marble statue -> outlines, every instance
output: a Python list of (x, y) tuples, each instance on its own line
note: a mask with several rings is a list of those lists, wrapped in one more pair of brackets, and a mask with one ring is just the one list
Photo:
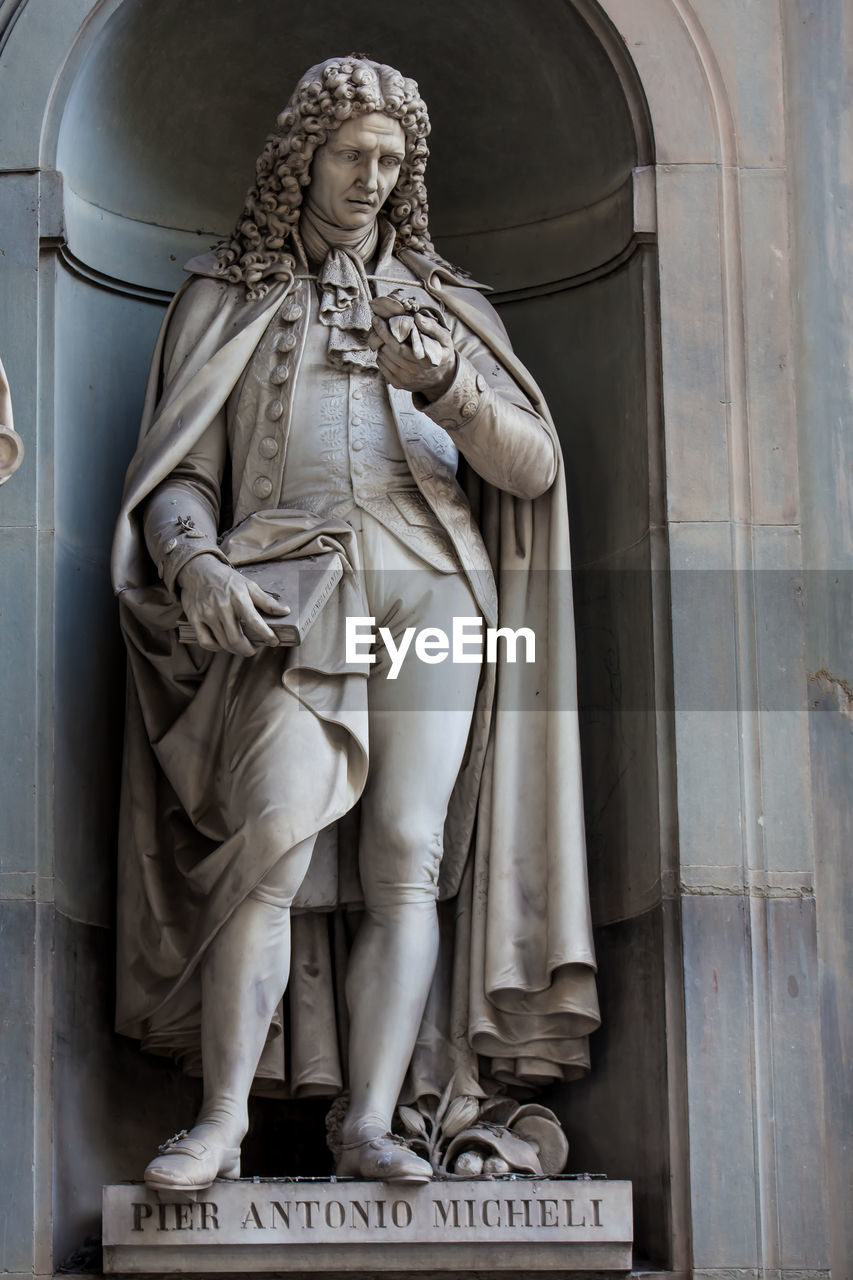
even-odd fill
[(24, 447), (22, 439), (14, 429), (10, 388), (1, 360), (0, 363), (0, 485), (4, 484), (18, 469), (22, 463), (24, 454)]
[[(417, 1182), (431, 1177), (436, 1165), (392, 1132), (398, 1103), (417, 1132), (411, 1102), (443, 1096), (464, 1129), (489, 1093), (570, 1078), (588, 1069), (587, 1035), (598, 1023), (584, 850), (565, 487), (557, 435), (535, 383), (516, 357), (483, 288), (438, 256), (430, 240), (425, 182), (429, 117), (414, 81), (361, 55), (329, 59), (304, 75), (267, 141), (233, 237), (186, 265), (190, 278), (172, 302), (156, 345), (139, 446), (129, 468), (112, 560), (130, 669), (120, 842), (118, 1029), (204, 1076), (203, 1106), (192, 1127), (165, 1143), (144, 1174), (158, 1190), (197, 1190), (238, 1175), (252, 1087), (294, 1096), (346, 1094), (337, 1144), (337, 1175)], [(238, 571), (238, 567), (335, 549), (347, 572), (300, 646), (279, 646), (270, 626), (288, 607)], [(450, 635), (459, 619), (535, 633), (536, 662), (434, 661), (411, 654), (391, 668), (404, 636), (432, 628)], [(350, 619), (369, 619), (384, 642), (351, 653), (344, 642)], [(175, 628), (182, 611), (195, 626), (198, 644), (180, 645)]]

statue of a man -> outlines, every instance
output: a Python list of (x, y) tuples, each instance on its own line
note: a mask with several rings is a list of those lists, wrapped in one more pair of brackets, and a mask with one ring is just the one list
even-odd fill
[[(583, 845), (565, 495), (557, 437), (533, 380), (513, 355), (502, 325), (477, 286), (436, 255), (429, 237), (424, 177), (429, 119), (415, 82), (358, 54), (318, 64), (302, 78), (267, 143), (234, 238), (192, 262), (158, 339), (139, 447), (130, 466), (112, 561), (130, 659), (130, 689), (121, 830), (118, 1029), (203, 1071), (204, 1099), (194, 1126), (149, 1163), (145, 1181), (159, 1189), (200, 1189), (237, 1175), (250, 1089), (257, 1074), (287, 1079), (291, 1094), (350, 1091), (337, 1174), (405, 1181), (428, 1179), (432, 1167), (389, 1134), (407, 1071), (409, 1096), (441, 1090), (454, 1069), (477, 1091), (477, 1072), (508, 1083), (567, 1079), (586, 1067), (585, 1035), (598, 1024)], [(341, 551), (348, 573), (300, 647), (280, 647), (269, 624), (285, 607), (235, 567), (330, 549)], [(535, 664), (426, 658), (394, 661), (406, 634), (473, 619), (535, 633)], [(357, 891), (321, 890), (317, 863), (329, 832), (358, 802)], [(364, 912), (345, 969), (346, 1016), (336, 1013), (326, 917), (291, 914), (360, 899)], [(291, 972), (302, 994), (290, 1003), (291, 1066), (263, 1066), (283, 1031), (278, 1011)], [(344, 652), (345, 622), (355, 612), (385, 638), (365, 661)], [(439, 966), (438, 898), (453, 903), (447, 962)], [(347, 1066), (337, 1080), (321, 1042), (329, 1033)], [(182, 610), (195, 628), (198, 644), (181, 645), (175, 627)]]

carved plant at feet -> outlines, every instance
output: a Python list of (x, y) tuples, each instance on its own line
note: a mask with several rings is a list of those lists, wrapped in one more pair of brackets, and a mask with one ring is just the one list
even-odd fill
[(499, 1095), (479, 1099), (465, 1093), (455, 1094), (456, 1079), (454, 1075), (440, 1098), (419, 1098), (416, 1107), (400, 1106), (396, 1112), (409, 1146), (430, 1161), (436, 1174), (446, 1177), (502, 1176), (513, 1172), (547, 1176), (562, 1172), (568, 1155), (568, 1142), (555, 1114), (539, 1104), (520, 1104), (513, 1099)]
[(457, 1078), (453, 1075), (440, 1099), (424, 1097), (418, 1099), (416, 1107), (398, 1106), (397, 1114), (410, 1146), (430, 1162), (436, 1172), (442, 1172), (442, 1153), (447, 1143), (475, 1120), (479, 1114), (479, 1099), (463, 1094), (453, 1096)]

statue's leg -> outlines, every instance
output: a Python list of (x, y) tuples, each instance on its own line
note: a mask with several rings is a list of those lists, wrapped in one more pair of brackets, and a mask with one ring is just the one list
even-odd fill
[(144, 1180), (153, 1186), (202, 1188), (210, 1185), (216, 1176), (239, 1176), (239, 1148), (248, 1126), (248, 1096), (273, 1016), (287, 985), (290, 960), (290, 906), (309, 865), (315, 837), (311, 837), (289, 851), (234, 911), (207, 948), (201, 964), (202, 1011), (201, 1030), (204, 1094), (202, 1107), (194, 1127), (147, 1166)]
[(282, 685), (280, 654), (271, 649), (246, 662), (235, 658), (222, 696), (223, 740), (220, 748), (222, 765), (209, 801), (212, 812), (219, 813), (226, 838), (186, 874), (194, 894), (203, 901), (197, 930), (210, 939), (200, 953), (201, 1043), (205, 1101), (192, 1132), (147, 1166), (146, 1180), (150, 1185), (204, 1188), (219, 1174), (237, 1175), (240, 1142), (246, 1131), (248, 1095), (275, 1010), (287, 984), (290, 960), (290, 907), (308, 869), (316, 834), (345, 794), (346, 757), (336, 733), (303, 707)]
[[(360, 871), (366, 911), (349, 961), (346, 989), (350, 1016), (349, 1066), (351, 1105), (343, 1128), (344, 1156), (339, 1171), (394, 1177), (374, 1167), (378, 1158), (395, 1167), (393, 1150), (359, 1156), (359, 1146), (388, 1133), (402, 1083), (410, 1061), (433, 976), (438, 953), (437, 888), (447, 807), (466, 748), (480, 669), (476, 664), (429, 666), (411, 655), (394, 681), (388, 680), (380, 664), (371, 675), (368, 688), (370, 725), (370, 771), (362, 805), (360, 837)], [(477, 612), (464, 582), (448, 575), (433, 592), (424, 625), (437, 625), (450, 632), (452, 614), (469, 615)], [(410, 574), (413, 583), (426, 574)]]
[(204, 1076), (204, 1097), (196, 1128), (214, 1125), (228, 1145), (239, 1146), (248, 1126), (247, 1099), (272, 1019), (288, 982), (290, 959), (290, 907), (307, 870), (316, 837), (311, 837), (289, 852), (239, 906), (210, 945), (202, 963), (202, 1053)]

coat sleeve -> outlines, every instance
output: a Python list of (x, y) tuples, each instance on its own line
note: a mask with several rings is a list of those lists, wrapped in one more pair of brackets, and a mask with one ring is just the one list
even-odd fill
[[(550, 433), (544, 421), (493, 352), (457, 317), (453, 317), (451, 328), (457, 359), (455, 375), (448, 390), (434, 402), (416, 396), (416, 406), (446, 430), (468, 462), (485, 480), (519, 498), (537, 498), (550, 487), (557, 474), (556, 450)], [(496, 313), (489, 307), (493, 324), (505, 333)]]
[[(169, 590), (174, 591), (177, 576), (187, 562), (202, 553), (209, 553), (228, 563), (217, 544), (222, 482), (227, 460), (227, 438), (224, 409), (217, 415), (171, 474), (154, 489), (144, 503), (143, 526), (146, 545), (160, 577)], [(209, 322), (211, 307), (217, 296), (216, 291), (205, 288), (210, 300), (191, 286), (175, 313), (166, 336), (163, 359), (165, 388), (177, 378), (204, 324)]]
[(145, 503), (143, 523), (146, 546), (163, 582), (173, 592), (178, 573), (192, 558), (209, 552), (227, 564), (227, 559), (217, 545), (221, 489), (227, 449), (224, 415), (220, 413), (173, 473), (155, 489)]

